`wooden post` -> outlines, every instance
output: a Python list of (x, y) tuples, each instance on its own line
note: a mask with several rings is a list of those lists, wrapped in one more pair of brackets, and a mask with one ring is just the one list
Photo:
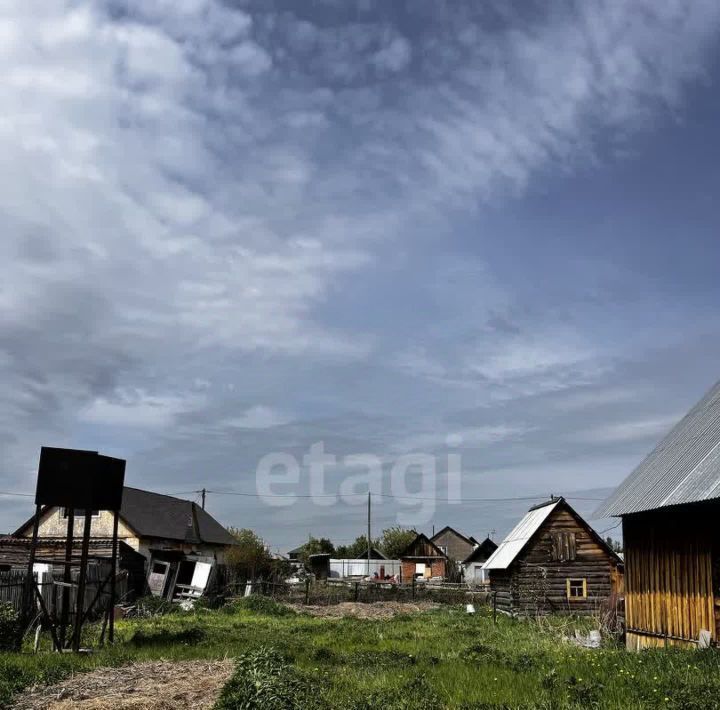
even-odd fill
[(70, 596), (70, 585), (72, 581), (72, 567), (71, 569), (74, 532), (74, 508), (66, 508), (67, 516), (67, 522), (65, 552), (65, 561), (63, 573), (63, 584), (61, 600), (61, 611), (59, 636), (60, 650), (65, 647), (66, 633), (69, 618)]
[(367, 537), (367, 576), (370, 577), (371, 551), (371, 494), (369, 490), (368, 494)]
[(493, 604), (493, 620), (494, 624), (497, 624), (497, 591), (493, 591), (495, 592), (492, 592)]
[(110, 592), (108, 627), (108, 640), (111, 645), (114, 641), (114, 623), (116, 599), (116, 583), (117, 569), (119, 512), (114, 510), (112, 544), (111, 567)]
[(41, 505), (36, 505), (36, 510), (34, 519), (30, 551), (29, 552), (27, 570), (23, 591), (22, 602), (21, 623), (19, 626), (18, 649), (22, 642), (22, 633), (30, 621), (32, 614), (32, 608), (35, 596), (34, 589), (34, 565), (38, 538), (41, 509)]
[(310, 582), (309, 578), (306, 578), (305, 583), (305, 605), (309, 605), (309, 592)]
[(72, 648), (75, 652), (79, 651), (80, 646), (84, 613), (84, 602), (90, 539), (92, 516), (92, 510), (86, 508), (84, 518), (84, 526), (81, 553), (80, 566), (78, 578), (77, 599), (76, 614)]

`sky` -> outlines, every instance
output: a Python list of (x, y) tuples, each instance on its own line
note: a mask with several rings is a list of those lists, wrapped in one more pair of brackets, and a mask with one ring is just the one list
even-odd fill
[[(41, 445), (92, 449), (127, 459), (126, 484), (196, 499), (204, 486), (208, 510), (226, 525), (254, 528), (274, 549), (287, 550), (313, 534), (346, 543), (364, 532), (367, 520), (360, 455), (381, 462), (372, 531), (400, 522), (427, 531), (450, 524), (471, 535), (502, 537), (532, 503), (562, 493), (587, 516), (720, 376), (720, 161), (720, 4), (712, 0), (604, 0), (596, 2), (348, 1), (112, 0), (0, 2), (0, 453), (0, 490), (0, 531), (11, 531), (31, 514), (36, 470)], [(259, 498), (257, 470), (269, 454), (298, 462), (297, 481), (272, 480), (273, 499)], [(318, 484), (306, 457), (318, 443), (337, 459)], [(410, 464), (396, 481), (391, 471), (414, 453), (433, 458), (434, 479)], [(451, 456), (461, 457), (461, 495), (447, 500)], [(601, 532), (615, 522), (592, 521)]]

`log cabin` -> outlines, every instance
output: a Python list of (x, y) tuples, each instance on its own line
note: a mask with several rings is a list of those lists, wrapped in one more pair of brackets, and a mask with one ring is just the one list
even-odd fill
[(532, 507), (489, 558), (483, 568), (488, 574), (497, 609), (512, 616), (538, 616), (554, 613), (590, 615), (600, 612), (613, 598), (619, 588), (622, 562), (619, 557), (561, 496)]
[(595, 513), (600, 517), (621, 517), (624, 543), (626, 647), (631, 650), (670, 645), (690, 647), (717, 643), (720, 638), (720, 538), (718, 522), (720, 514), (720, 381), (706, 394), (635, 469)]

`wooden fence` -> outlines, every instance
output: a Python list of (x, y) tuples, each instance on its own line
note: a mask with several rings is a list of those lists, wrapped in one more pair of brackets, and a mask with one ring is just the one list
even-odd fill
[(238, 597), (245, 596), (248, 590), (252, 593), (271, 597), (284, 602), (309, 605), (324, 606), (348, 602), (371, 603), (382, 601), (404, 602), (425, 601), (450, 604), (469, 603), (490, 603), (490, 593), (484, 589), (471, 588), (463, 584), (440, 583), (426, 584), (420, 583), (398, 584), (358, 581), (312, 580), (308, 579), (303, 582), (292, 584), (263, 581), (247, 582), (232, 582), (225, 586), (224, 595), (228, 597)]
[[(77, 585), (79, 570), (73, 569), (71, 577), (71, 586), (67, 587), (67, 594), (63, 595), (63, 587), (56, 583), (63, 581), (63, 571), (61, 567), (53, 567), (48, 572), (35, 572), (35, 579), (41, 592), (46, 608), (58, 616), (62, 614), (64, 599), (68, 598), (68, 614), (72, 620), (76, 609), (77, 597)], [(87, 570), (87, 583), (83, 607), (86, 613), (92, 608), (91, 618), (95, 615), (99, 616), (108, 603), (110, 590), (108, 576), (110, 569), (109, 563), (102, 564), (89, 564)], [(26, 573), (21, 570), (0, 571), (0, 602), (10, 603), (17, 611), (21, 610)], [(127, 593), (127, 574), (121, 573), (116, 580), (116, 599), (121, 600)]]

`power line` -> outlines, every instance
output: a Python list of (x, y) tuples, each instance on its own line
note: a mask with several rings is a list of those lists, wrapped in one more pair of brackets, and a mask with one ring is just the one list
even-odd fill
[(602, 535), (615, 529), (621, 525), (622, 524), (622, 520), (619, 521), (619, 522), (612, 526), (600, 532), (599, 534)]
[[(295, 499), (300, 498), (304, 499), (350, 497), (359, 497), (366, 498), (367, 493), (338, 494), (264, 494), (234, 491), (224, 491), (205, 489), (205, 494), (224, 495), (258, 498), (290, 498)], [(460, 503), (505, 502), (543, 500), (549, 497), (544, 494), (537, 495), (502, 497), (465, 498)], [(420, 501), (438, 501), (438, 497), (406, 496), (393, 494), (373, 493), (377, 497), (397, 500)], [(188, 495), (201, 496), (203, 489), (190, 490), (165, 493), (160, 494), (169, 496)], [(36, 494), (6, 491), (0, 491), (0, 496), (23, 497), (34, 498)], [(594, 501), (601, 502), (604, 498), (573, 496), (562, 496), (570, 500)]]
[[(338, 498), (341, 494), (265, 494), (231, 491), (219, 491), (208, 489), (207, 494), (228, 495), (259, 498), (302, 498), (306, 499), (323, 498)], [(543, 500), (549, 497), (544, 494), (537, 495), (506, 497), (468, 498), (463, 498), (462, 503), (468, 502), (503, 502), (516, 501)], [(399, 500), (432, 501), (437, 501), (438, 497), (403, 496), (393, 494), (373, 493), (374, 496)], [(602, 502), (604, 498), (572, 496), (562, 496), (567, 499)], [(366, 498), (367, 493), (354, 493), (350, 494), (342, 494), (343, 497), (359, 497)]]

